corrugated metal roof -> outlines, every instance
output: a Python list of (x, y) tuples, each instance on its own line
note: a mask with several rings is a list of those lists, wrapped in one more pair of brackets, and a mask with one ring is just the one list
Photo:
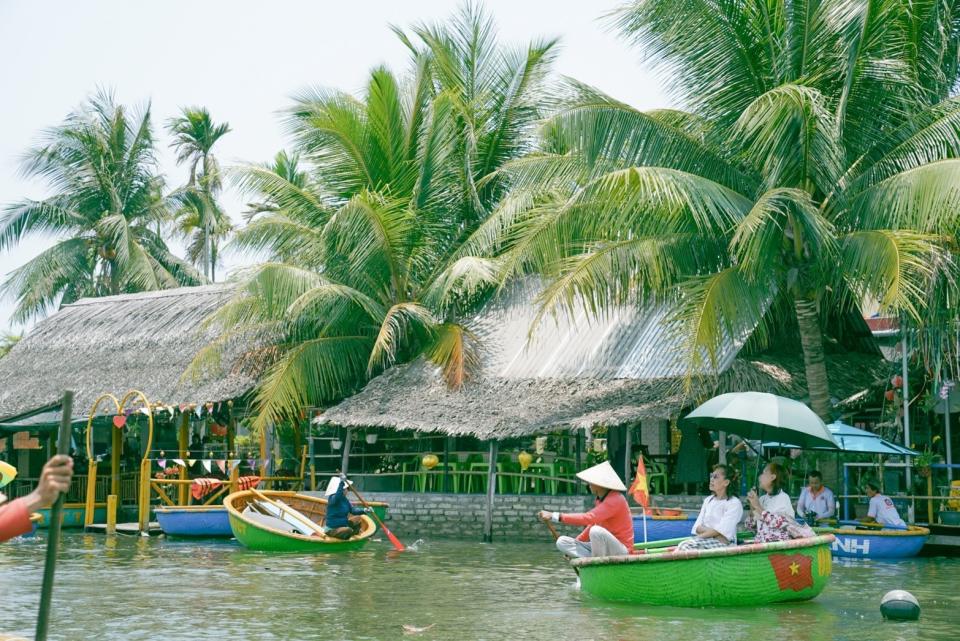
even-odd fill
[[(479, 337), (484, 352), (483, 372), (485, 376), (513, 379), (548, 378), (637, 379), (641, 380), (686, 376), (687, 370), (682, 340), (665, 307), (642, 310), (623, 308), (607, 313), (601, 318), (591, 318), (584, 310), (572, 315), (562, 313), (544, 319), (537, 327), (533, 327), (538, 308), (535, 301), (541, 287), (534, 280), (517, 283), (507, 288), (468, 324)], [(723, 345), (718, 361), (718, 372), (726, 371), (743, 343), (730, 340)]]

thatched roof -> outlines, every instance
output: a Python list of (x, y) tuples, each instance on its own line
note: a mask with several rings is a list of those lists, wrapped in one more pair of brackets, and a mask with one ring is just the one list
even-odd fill
[(58, 404), (64, 389), (75, 390), (74, 415), (85, 414), (99, 395), (108, 392), (119, 395), (133, 388), (142, 391), (150, 401), (168, 404), (216, 402), (240, 397), (253, 388), (257, 374), (239, 364), (240, 344), (226, 351), (222, 363), (222, 371), (198, 381), (180, 379), (194, 356), (218, 334), (215, 328), (200, 329), (204, 320), (230, 297), (232, 289), (224, 284), (81, 300), (66, 306), (40, 323), (0, 361), (0, 418), (7, 418)]
[[(684, 352), (664, 310), (622, 310), (591, 324), (585, 317), (549, 319), (530, 338), (529, 329), (536, 311), (532, 303), (537, 293), (528, 282), (508, 290), (469, 322), (479, 336), (484, 352), (479, 375), (454, 392), (448, 389), (436, 368), (422, 360), (392, 368), (370, 382), (362, 391), (323, 413), (321, 422), (349, 426), (378, 426), (495, 438), (523, 435), (554, 429), (621, 424), (642, 419), (675, 417), (686, 406), (716, 393), (753, 390), (768, 391), (799, 399), (807, 395), (802, 358), (738, 359), (743, 340), (728, 340), (720, 351), (717, 371), (702, 373), (691, 386), (685, 384), (685, 366), (678, 356)], [(886, 376), (888, 366), (878, 355), (849, 354), (827, 358), (833, 395), (843, 399)]]
[[(503, 438), (559, 429), (622, 424), (644, 419), (676, 417), (686, 407), (715, 394), (731, 391), (765, 391), (805, 400), (806, 388), (802, 358), (785, 358), (761, 360), (737, 358), (721, 376), (699, 379), (686, 394), (682, 378), (638, 379), (554, 378), (492, 378), (470, 381), (460, 391), (450, 391), (435, 367), (423, 360), (392, 368), (372, 381), (360, 392), (324, 413), (321, 420), (331, 424), (349, 426), (377, 426), (489, 438)], [(832, 393), (843, 399), (888, 375), (888, 366), (879, 357), (850, 353), (827, 358)]]

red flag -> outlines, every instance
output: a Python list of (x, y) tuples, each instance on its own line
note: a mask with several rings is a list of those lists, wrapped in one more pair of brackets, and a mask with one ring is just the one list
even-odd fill
[(812, 558), (802, 554), (773, 554), (769, 556), (770, 563), (775, 573), (780, 590), (787, 590), (800, 591), (809, 587), (813, 587), (812, 566)]
[(638, 504), (642, 505), (645, 509), (649, 507), (649, 490), (643, 457), (639, 455), (637, 467), (636, 476), (629, 490), (630, 493)]

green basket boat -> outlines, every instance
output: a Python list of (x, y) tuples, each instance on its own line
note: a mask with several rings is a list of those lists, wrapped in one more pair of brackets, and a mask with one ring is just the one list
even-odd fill
[(777, 602), (807, 600), (816, 597), (826, 586), (832, 569), (831, 548), (835, 536), (829, 534), (810, 538), (760, 544), (750, 544), (718, 549), (677, 552), (648, 550), (643, 554), (623, 556), (574, 559), (571, 563), (579, 572), (582, 590), (601, 599), (639, 604), (690, 607), (715, 606), (753, 606)]
[[(364, 546), (376, 530), (373, 520), (366, 516), (361, 516), (362, 526), (358, 535), (346, 540), (321, 536), (308, 536), (292, 532), (286, 532), (271, 526), (244, 512), (248, 504), (257, 498), (252, 491), (246, 490), (230, 494), (224, 500), (231, 529), (236, 539), (247, 548), (263, 551), (315, 552), (322, 553), (356, 550)], [(261, 494), (275, 501), (279, 501), (292, 508), (321, 527), (324, 521), (327, 503), (325, 499), (292, 492), (274, 491), (262, 491)]]

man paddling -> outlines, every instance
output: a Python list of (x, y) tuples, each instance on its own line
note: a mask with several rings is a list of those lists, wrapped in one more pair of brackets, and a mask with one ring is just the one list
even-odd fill
[(351, 518), (368, 513), (370, 509), (353, 506), (346, 496), (345, 491), (350, 484), (344, 474), (331, 477), (325, 492), (325, 497), (327, 501), (327, 507), (325, 521), (328, 536), (346, 540), (358, 534), (361, 528), (362, 521), (358, 518)]
[[(73, 471), (73, 460), (65, 455), (55, 455), (44, 465), (38, 486), (28, 495), (0, 506), (0, 542), (26, 533), (31, 530), (30, 514), (35, 510), (50, 507), (60, 494), (69, 490)], [(4, 503), (6, 498), (0, 493), (0, 503)]]
[(586, 527), (576, 538), (561, 535), (556, 542), (557, 548), (568, 557), (585, 557), (616, 556), (629, 554), (633, 544), (633, 522), (629, 506), (623, 493), (627, 489), (610, 464), (605, 461), (600, 464), (579, 472), (576, 476), (587, 483), (591, 492), (595, 497), (595, 507), (587, 513), (564, 513), (539, 511), (541, 520)]

